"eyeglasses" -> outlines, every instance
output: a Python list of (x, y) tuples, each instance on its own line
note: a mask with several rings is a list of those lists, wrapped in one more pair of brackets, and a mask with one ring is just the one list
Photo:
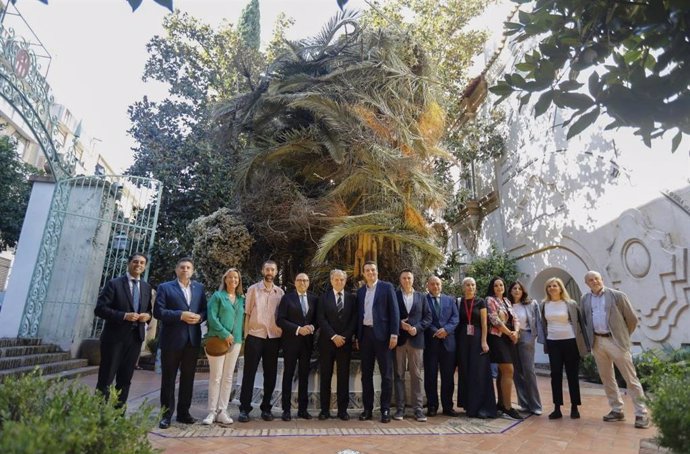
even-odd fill
[(296, 279), (295, 282), (309, 282), (309, 279)]

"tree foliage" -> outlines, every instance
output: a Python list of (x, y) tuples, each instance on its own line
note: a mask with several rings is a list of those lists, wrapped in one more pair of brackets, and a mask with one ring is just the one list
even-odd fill
[(146, 97), (129, 107), (129, 113), (132, 124), (130, 132), (138, 144), (135, 150), (135, 162), (127, 173), (157, 178), (163, 182), (163, 192), (157, 233), (152, 260), (152, 280), (162, 280), (171, 275), (172, 266), (179, 256), (192, 253), (192, 239), (187, 232), (187, 226), (192, 220), (232, 204), (232, 171), (237, 158), (239, 143), (227, 143), (216, 140), (212, 115), (213, 108), (218, 99), (252, 90), (259, 80), (259, 73), (265, 66), (265, 58), (260, 52), (247, 48), (233, 25), (227, 22), (216, 30), (184, 13), (177, 11), (164, 20), (165, 35), (154, 37), (147, 45), (149, 56), (142, 78), (167, 84), (169, 97), (161, 101), (153, 101)]
[[(648, 0), (626, 1), (590, 0), (537, 0), (532, 11), (519, 11), (517, 22), (505, 22), (506, 33), (528, 46), (537, 42), (516, 66), (516, 72), (507, 75), (490, 90), (503, 99), (516, 92), (522, 105), (534, 100), (535, 116), (541, 115), (552, 105), (574, 111), (564, 124), (569, 127), (567, 138), (580, 134), (604, 112), (614, 120), (605, 128), (632, 127), (646, 145), (651, 147), (651, 141), (669, 131), (675, 131), (673, 150), (678, 148), (683, 134), (690, 134), (690, 42), (690, 2), (683, 0)], [(512, 0), (519, 4), (527, 0)]]
[(435, 67), (435, 77), (439, 86), (440, 102), (447, 114), (448, 122), (446, 126), (449, 133), (459, 129), (455, 121), (462, 116), (463, 110), (461, 102), (468, 81), (471, 76), (467, 74), (473, 58), (479, 54), (486, 39), (486, 32), (471, 30), (469, 22), (483, 11), (490, 0), (388, 0), (384, 2), (371, 1), (372, 7), (363, 14), (363, 23), (378, 27), (392, 27), (409, 34), (424, 51), (430, 66)]
[(244, 44), (248, 47), (256, 51), (258, 51), (260, 47), (260, 15), (259, 0), (250, 0), (248, 4), (243, 9), (237, 26), (238, 32)]
[(344, 267), (359, 276), (364, 259), (377, 259), (383, 272), (396, 276), (404, 258), (429, 270), (442, 258), (424, 212), (429, 208), (442, 206), (443, 196), (431, 175), (430, 164), (434, 157), (447, 156), (437, 145), (443, 132), (444, 116), (430, 81), (433, 75), (425, 53), (410, 35), (389, 29), (361, 29), (352, 13), (342, 13), (332, 19), (318, 36), (290, 44), (291, 50), (271, 63), (265, 76), (254, 91), (228, 100), (219, 110), (219, 122), (223, 125), (226, 142), (246, 142), (234, 179), (242, 213), (255, 239), (258, 254), (252, 254), (258, 261), (270, 257), (280, 262), (289, 277), (313, 265), (316, 274), (333, 266)]
[(467, 270), (466, 275), (475, 279), (477, 286), (477, 295), (484, 297), (487, 296), (488, 286), (492, 278), (498, 276), (505, 280), (506, 286), (518, 279), (520, 275), (517, 266), (517, 260), (505, 252), (499, 251), (495, 244), (492, 244), (487, 254), (474, 260), (469, 266)]
[(23, 162), (17, 154), (15, 145), (10, 137), (2, 136), (0, 140), (0, 194), (3, 194), (0, 198), (0, 250), (17, 246), (31, 191), (31, 186), (28, 180), (29, 174), (38, 173), (38, 169)]

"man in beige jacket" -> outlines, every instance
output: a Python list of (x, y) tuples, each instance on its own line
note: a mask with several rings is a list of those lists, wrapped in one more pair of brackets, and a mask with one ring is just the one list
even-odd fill
[(585, 274), (585, 281), (591, 291), (582, 297), (581, 306), (584, 318), (584, 329), (589, 341), (601, 380), (604, 385), (611, 411), (603, 417), (604, 422), (624, 421), (623, 403), (615, 377), (614, 364), (622, 374), (633, 400), (635, 411), (635, 428), (648, 428), (650, 424), (647, 408), (644, 403), (645, 396), (632, 360), (630, 336), (636, 328), (638, 319), (628, 298), (623, 292), (605, 287), (600, 272), (590, 271)]

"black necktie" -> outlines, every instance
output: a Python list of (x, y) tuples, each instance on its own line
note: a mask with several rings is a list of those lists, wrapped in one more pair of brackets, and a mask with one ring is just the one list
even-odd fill
[(344, 306), (342, 298), (342, 293), (339, 292), (337, 295), (338, 295), (338, 298), (336, 303), (338, 315), (340, 316), (344, 308)]
[(139, 312), (140, 304), (140, 298), (139, 281), (135, 279), (132, 279), (132, 295), (133, 307), (135, 311), (135, 312)]

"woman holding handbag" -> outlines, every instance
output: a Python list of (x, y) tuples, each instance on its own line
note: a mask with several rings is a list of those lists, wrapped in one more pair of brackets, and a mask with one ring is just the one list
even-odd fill
[(232, 387), (234, 370), (241, 349), (242, 333), (244, 318), (244, 298), (240, 272), (235, 268), (230, 268), (224, 274), (218, 291), (214, 293), (208, 303), (208, 310), (207, 321), (208, 329), (205, 349), (209, 364), (208, 407), (209, 413), (202, 423), (209, 426), (215, 422), (223, 424), (230, 424), (234, 422), (227, 413), (227, 409)]

